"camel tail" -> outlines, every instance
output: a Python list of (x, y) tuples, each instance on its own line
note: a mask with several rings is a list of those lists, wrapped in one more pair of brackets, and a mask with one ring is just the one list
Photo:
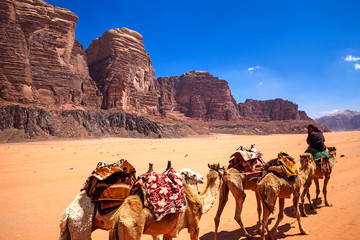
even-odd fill
[(67, 215), (64, 215), (61, 220), (60, 223), (60, 235), (59, 240), (71, 240), (70, 233), (68, 226), (68, 219)]
[(112, 227), (109, 232), (109, 240), (119, 240), (118, 235), (118, 226), (116, 225)]
[(260, 196), (264, 206), (272, 213), (274, 212), (275, 208), (275, 207), (270, 204), (267, 199), (268, 198), (268, 194), (266, 193), (268, 188), (265, 182), (265, 186), (259, 186), (259, 190)]

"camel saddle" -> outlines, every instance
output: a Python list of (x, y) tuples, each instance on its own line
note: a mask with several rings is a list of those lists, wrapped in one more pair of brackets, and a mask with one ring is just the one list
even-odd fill
[(135, 169), (127, 160), (122, 159), (112, 164), (108, 164), (101, 162), (98, 163), (96, 169), (92, 173), (85, 183), (83, 188), (80, 190), (85, 190), (87, 194), (95, 203), (99, 203), (101, 209), (107, 209), (115, 207), (121, 205), (127, 196), (129, 196), (131, 187), (135, 181), (136, 177), (136, 173)]
[(332, 169), (330, 163), (329, 164), (329, 159), (326, 157), (324, 156), (317, 160), (314, 160), (315, 163), (320, 166), (320, 171), (326, 173), (331, 173)]
[(233, 157), (229, 162), (228, 168), (233, 168), (237, 169), (240, 173), (244, 173), (249, 180), (257, 179), (261, 176), (261, 171), (263, 171), (263, 166), (264, 162), (261, 157), (262, 157), (262, 153), (255, 148), (253, 144), (251, 147), (243, 146), (241, 146), (230, 156)]
[(298, 176), (298, 172), (295, 160), (285, 152), (283, 151), (279, 153), (278, 152), (278, 157), (275, 159), (273, 159), (264, 164), (264, 169), (270, 172), (274, 172), (275, 173), (281, 177), (283, 177), (288, 180), (293, 180)]
[(173, 213), (178, 213), (183, 212), (184, 208), (184, 192), (183, 183), (181, 178), (176, 171), (171, 168), (160, 174), (153, 171), (148, 172), (138, 177), (137, 181), (134, 185), (131, 191), (131, 194), (135, 194), (136, 191), (142, 190), (144, 197), (144, 206), (150, 209), (154, 215), (157, 221), (159, 221), (168, 214)]

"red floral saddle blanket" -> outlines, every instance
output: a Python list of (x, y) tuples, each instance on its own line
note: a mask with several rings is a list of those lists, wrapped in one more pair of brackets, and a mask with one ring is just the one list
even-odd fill
[(148, 207), (152, 212), (156, 218), (156, 221), (160, 221), (165, 215), (172, 213), (176, 213), (183, 212), (184, 208), (184, 192), (183, 183), (181, 178), (176, 171), (171, 168), (164, 172), (159, 174), (155, 172), (146, 173), (138, 177), (138, 181), (134, 184), (133, 189), (137, 190), (140, 186), (145, 189), (146, 195), (145, 197), (147, 202), (143, 204)]

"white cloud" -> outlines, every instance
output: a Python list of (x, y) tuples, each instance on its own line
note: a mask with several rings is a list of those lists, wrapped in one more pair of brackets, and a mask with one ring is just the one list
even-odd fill
[(254, 66), (256, 67), (252, 67), (248, 68), (248, 71), (253, 71), (253, 70), (261, 68), (260, 66)]
[(351, 55), (347, 55), (345, 59), (344, 60), (348, 62), (352, 61), (356, 61), (355, 62), (360, 60), (360, 57), (355, 57)]
[(356, 70), (359, 70), (360, 68), (360, 64), (356, 63), (354, 66)]
[(263, 82), (260, 82), (256, 85), (261, 86), (263, 85)]

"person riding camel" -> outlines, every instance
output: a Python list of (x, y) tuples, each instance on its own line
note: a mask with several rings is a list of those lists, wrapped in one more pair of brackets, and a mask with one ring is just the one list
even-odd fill
[(320, 152), (326, 150), (326, 147), (324, 143), (325, 141), (324, 135), (323, 134), (318, 128), (311, 124), (309, 124), (307, 128), (308, 128), (308, 135), (307, 140), (306, 140), (308, 144), (310, 149), (314, 149)]
[(308, 147), (305, 152), (306, 153), (310, 153), (313, 157), (314, 160), (321, 165), (321, 167), (322, 171), (331, 172), (331, 169), (326, 160), (330, 159), (330, 155), (326, 152), (326, 148), (325, 143), (324, 145), (325, 139), (323, 133), (315, 126), (309, 123), (308, 128), (308, 135), (307, 139)]

